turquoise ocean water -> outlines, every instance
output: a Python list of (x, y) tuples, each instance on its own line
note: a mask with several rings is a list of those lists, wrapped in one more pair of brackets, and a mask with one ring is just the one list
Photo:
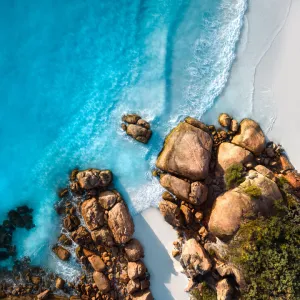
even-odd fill
[[(56, 190), (66, 185), (69, 171), (75, 167), (84, 168), (91, 167), (111, 169), (114, 173), (116, 186), (122, 193), (132, 212), (136, 213), (159, 202), (161, 190), (156, 181), (151, 178), (151, 170), (166, 133), (184, 116), (189, 115), (199, 118), (209, 109), (226, 84), (234, 57), (246, 7), (246, 0), (74, 0), (57, 1), (53, 0), (0, 0), (0, 7), (0, 167), (0, 222), (4, 219), (7, 211), (21, 204), (27, 204), (34, 208), (34, 222), (37, 226), (30, 231), (18, 230), (14, 236), (14, 241), (18, 248), (19, 256), (30, 255), (34, 262), (71, 274), (72, 272), (52, 257), (50, 248), (59, 234), (59, 222), (53, 207), (57, 199)], [(148, 145), (142, 145), (126, 137), (120, 129), (121, 114), (135, 111), (151, 122), (154, 133)]]

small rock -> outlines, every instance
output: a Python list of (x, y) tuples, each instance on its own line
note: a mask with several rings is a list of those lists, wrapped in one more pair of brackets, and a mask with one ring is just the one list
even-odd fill
[(93, 273), (93, 277), (94, 281), (98, 288), (100, 292), (105, 293), (109, 292), (110, 290), (110, 283), (106, 276), (101, 272), (97, 272), (97, 271)]
[(203, 213), (201, 212), (196, 212), (195, 215), (195, 220), (198, 224), (199, 223), (202, 221), (203, 217)]
[(104, 270), (106, 266), (105, 265), (103, 261), (99, 256), (95, 255), (92, 255), (88, 257), (88, 259), (94, 270), (99, 272)]
[(168, 200), (169, 201), (174, 202), (175, 200), (173, 196), (173, 195), (166, 191), (164, 193), (163, 191), (162, 197), (164, 200)]
[(64, 261), (67, 261), (70, 257), (70, 252), (61, 246), (57, 245), (52, 248), (52, 251), (56, 254), (58, 258)]
[(123, 115), (122, 117), (122, 121), (130, 124), (135, 124), (142, 118), (139, 115), (135, 114), (126, 114), (128, 115)]
[(80, 221), (78, 217), (74, 215), (68, 215), (64, 218), (63, 223), (65, 228), (70, 232), (71, 232), (77, 229), (80, 224)]
[(138, 279), (133, 280), (132, 278), (128, 283), (126, 289), (127, 287), (127, 290), (129, 294), (133, 294), (134, 293), (140, 289), (140, 283)]
[(129, 261), (137, 261), (142, 258), (144, 257), (144, 252), (143, 248), (141, 244), (138, 240), (134, 239), (132, 239), (125, 245), (124, 249), (127, 257)]
[(180, 251), (178, 249), (174, 249), (172, 252), (172, 256), (175, 258), (176, 257), (180, 254)]
[(57, 289), (63, 289), (65, 284), (65, 281), (61, 278), (58, 277), (55, 282), (55, 285)]
[(150, 124), (146, 121), (142, 119), (139, 119), (137, 123), (137, 125), (139, 125), (147, 129), (150, 129)]
[(220, 125), (223, 127), (229, 128), (230, 127), (232, 118), (227, 114), (225, 113), (223, 113), (219, 115), (219, 119), (218, 120)]
[(207, 199), (208, 194), (208, 190), (207, 186), (200, 182), (193, 182), (191, 185), (191, 191), (189, 195), (188, 202), (194, 205), (200, 205), (204, 203)]
[(193, 223), (193, 214), (191, 210), (186, 206), (185, 205), (181, 205), (180, 210), (182, 211), (185, 221), (186, 224), (189, 225)]
[(128, 277), (131, 279), (135, 279), (144, 275), (146, 271), (146, 268), (142, 261), (138, 261), (136, 262), (129, 262), (128, 265)]
[(117, 196), (114, 192), (110, 191), (100, 192), (98, 199), (100, 204), (104, 209), (108, 210), (112, 208), (115, 204), (117, 200)]
[(203, 275), (211, 269), (212, 265), (208, 255), (207, 254), (204, 248), (194, 239), (188, 239), (183, 246), (182, 252), (181, 256), (180, 261), (185, 271), (186, 271), (190, 278), (193, 278), (199, 275)]
[(147, 290), (143, 291), (136, 293), (133, 295), (132, 296), (132, 300), (152, 300), (154, 299), (150, 291), (151, 290)]
[(127, 127), (126, 133), (130, 136), (138, 141), (143, 143), (147, 143), (150, 138), (152, 134), (151, 130), (145, 128), (139, 125), (131, 124), (130, 123)]
[(179, 208), (177, 205), (169, 201), (163, 200), (159, 203), (159, 208), (161, 213), (164, 217), (167, 222), (171, 225), (175, 227), (179, 227), (183, 225), (183, 217)]
[(219, 281), (216, 286), (217, 296), (217, 300), (232, 300), (233, 290), (230, 284), (229, 283), (228, 279), (224, 279), (220, 281)]
[(96, 245), (102, 245), (106, 246), (111, 247), (114, 245), (114, 241), (112, 235), (112, 233), (106, 228), (104, 227), (100, 229), (92, 231), (91, 234), (92, 238)]
[(50, 293), (50, 290), (46, 290), (37, 295), (37, 300), (47, 299)]
[(274, 149), (272, 148), (266, 148), (265, 153), (266, 151), (267, 156), (270, 158), (274, 158), (276, 154), (275, 153)]
[(72, 244), (72, 240), (68, 238), (65, 234), (61, 234), (59, 238), (58, 239), (59, 242), (63, 245), (67, 246), (71, 246)]
[(237, 132), (239, 128), (239, 124), (237, 120), (233, 119), (231, 122), (231, 131), (235, 133), (236, 132)]
[(127, 125), (124, 123), (121, 124), (121, 129), (124, 131), (128, 130), (127, 129)]
[(81, 226), (77, 229), (77, 230), (72, 233), (72, 237), (73, 241), (79, 245), (84, 246), (90, 244), (91, 244), (92, 240), (91, 236), (89, 232), (85, 227)]

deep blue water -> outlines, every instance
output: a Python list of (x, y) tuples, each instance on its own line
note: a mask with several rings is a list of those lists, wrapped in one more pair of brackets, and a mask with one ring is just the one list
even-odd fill
[[(138, 212), (158, 202), (161, 190), (156, 181), (151, 178), (151, 170), (165, 135), (176, 122), (188, 114), (198, 118), (209, 109), (226, 84), (239, 36), (246, 4), (244, 0), (74, 0), (57, 1), (53, 0), (0, 0), (0, 7), (0, 167), (0, 220), (3, 220), (8, 210), (22, 204), (28, 204), (34, 208), (34, 220), (36, 228), (28, 232), (20, 229), (13, 238), (21, 255), (30, 255), (36, 263), (53, 264), (50, 247), (59, 234), (58, 220), (52, 205), (57, 201), (56, 190), (66, 185), (69, 171), (76, 167), (84, 168), (88, 167), (109, 168), (114, 172), (116, 186), (122, 193), (132, 212)], [(136, 112), (152, 122), (153, 137), (147, 146), (135, 142), (126, 137), (119, 127), (121, 115), (127, 112)], [(62, 264), (55, 260), (57, 269)]]

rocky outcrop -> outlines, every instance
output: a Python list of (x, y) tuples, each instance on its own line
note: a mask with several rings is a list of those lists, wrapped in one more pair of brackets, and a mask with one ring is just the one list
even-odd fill
[(124, 244), (130, 240), (131, 239), (134, 232), (134, 225), (131, 217), (125, 204), (121, 202), (117, 204), (109, 211), (108, 216), (108, 225), (110, 229), (111, 230), (115, 241), (119, 244)]
[[(221, 239), (226, 240), (232, 237), (239, 228), (244, 219), (254, 214), (267, 215), (271, 213), (275, 201), (281, 199), (281, 194), (275, 182), (255, 171), (251, 170), (248, 175), (245, 181), (238, 187), (225, 193), (217, 198), (210, 216), (208, 226), (210, 231), (215, 235)], [(261, 190), (261, 195), (259, 198), (253, 199), (244, 190), (252, 184)]]
[(144, 252), (143, 247), (140, 242), (136, 239), (131, 239), (124, 247), (124, 248), (128, 261), (137, 261), (144, 257)]
[(203, 275), (209, 271), (211, 270), (212, 264), (208, 255), (203, 247), (194, 239), (188, 239), (183, 246), (182, 252), (181, 256), (180, 261), (184, 269), (188, 276), (188, 277), (193, 278), (199, 275)]
[(96, 198), (92, 198), (83, 202), (81, 206), (81, 212), (87, 226), (90, 230), (94, 230), (99, 228), (103, 226), (104, 224), (104, 212)]
[(240, 128), (238, 134), (234, 136), (233, 140), (232, 141), (233, 143), (242, 147), (252, 152), (256, 155), (257, 155), (261, 154), (264, 150), (266, 146), (266, 140), (265, 136), (258, 123), (250, 119), (244, 119), (240, 124)]
[(81, 171), (77, 173), (76, 177), (81, 188), (84, 189), (88, 190), (96, 188), (105, 187), (106, 187), (111, 183), (112, 179), (112, 175), (111, 171), (107, 170), (89, 169), (87, 170)]
[(163, 149), (159, 155), (156, 164), (158, 168), (169, 173), (195, 181), (201, 180), (206, 178), (208, 174), (211, 155), (212, 143), (212, 139), (208, 133), (183, 121), (175, 128), (171, 132), (166, 138)]
[(179, 227), (183, 225), (183, 217), (181, 213), (180, 208), (175, 204), (169, 201), (163, 200), (159, 203), (159, 208), (161, 213), (164, 217), (167, 222), (171, 225), (175, 227)]
[(150, 124), (139, 116), (135, 114), (130, 114), (122, 117), (122, 121), (125, 122), (121, 126), (124, 131), (126, 131), (126, 134), (130, 136), (136, 140), (143, 143), (148, 143), (149, 140), (152, 134), (152, 132), (150, 129)]
[(254, 157), (252, 153), (249, 151), (239, 146), (232, 144), (233, 143), (224, 142), (219, 146), (217, 160), (217, 171), (221, 174), (223, 174), (228, 168), (234, 164), (241, 164), (246, 165), (244, 164), (250, 163), (254, 161)]

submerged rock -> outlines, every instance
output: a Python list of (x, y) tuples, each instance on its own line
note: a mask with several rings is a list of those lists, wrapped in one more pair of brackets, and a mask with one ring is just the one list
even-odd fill
[(261, 154), (264, 150), (266, 145), (266, 140), (265, 136), (258, 123), (250, 119), (244, 119), (240, 124), (240, 128), (238, 134), (234, 136), (232, 142), (252, 152), (256, 155), (257, 155)]
[(129, 213), (127, 208), (123, 202), (119, 202), (121, 203), (118, 203), (109, 211), (108, 216), (108, 225), (111, 231), (115, 240), (117, 244), (123, 244), (127, 242), (131, 239), (134, 232), (134, 226), (133, 221), (130, 214)]
[(157, 160), (156, 165), (159, 169), (163, 170), (172, 174), (181, 176), (195, 181), (205, 179), (208, 175), (210, 159), (211, 158), (212, 140), (208, 133), (185, 122), (182, 122), (175, 128), (171, 132), (165, 139), (164, 146)]

